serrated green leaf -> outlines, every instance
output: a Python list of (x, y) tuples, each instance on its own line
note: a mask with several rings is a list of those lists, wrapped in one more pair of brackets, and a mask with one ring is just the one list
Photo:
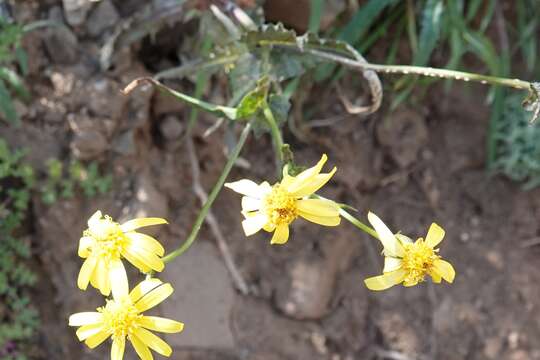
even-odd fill
[(268, 103), (269, 107), (273, 114), (275, 119), (278, 126), (280, 126), (287, 121), (287, 120), (291, 105), (289, 98), (283, 95), (273, 94), (269, 96)]
[(260, 111), (262, 107), (265, 104), (268, 93), (269, 87), (268, 77), (267, 79), (266, 77), (259, 80), (255, 89), (247, 93), (240, 102), (237, 108), (237, 112), (236, 114), (238, 119), (245, 119), (253, 116)]

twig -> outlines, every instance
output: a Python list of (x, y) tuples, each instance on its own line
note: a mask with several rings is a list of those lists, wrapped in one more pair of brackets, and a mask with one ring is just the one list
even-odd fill
[[(209, 210), (205, 219), (206, 222), (210, 228), (212, 233), (216, 239), (218, 248), (224, 260), (226, 266), (231, 276), (236, 287), (243, 295), (247, 295), (249, 291), (248, 286), (235, 265), (227, 243), (216, 219), (211, 210)], [(203, 205), (208, 200), (208, 196), (200, 182), (200, 170), (197, 157), (194, 146), (192, 137), (188, 137), (186, 140), (186, 144), (188, 151), (188, 155), (190, 160), (193, 179), (193, 190)]]

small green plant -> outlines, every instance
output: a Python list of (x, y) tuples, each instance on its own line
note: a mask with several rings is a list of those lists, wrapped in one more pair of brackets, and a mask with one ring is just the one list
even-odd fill
[(24, 263), (30, 256), (29, 244), (15, 236), (15, 232), (19, 229), (26, 215), (30, 199), (31, 191), (35, 182), (34, 173), (31, 167), (22, 163), (24, 152), (20, 151), (11, 152), (4, 141), (0, 139), (0, 358), (7, 360), (22, 360), (27, 358), (22, 352), (25, 344), (31, 341), (39, 324), (38, 313), (32, 305), (27, 291), (36, 281), (36, 274)]
[(525, 111), (521, 105), (521, 97), (515, 94), (511, 94), (505, 98), (502, 115), (498, 121), (494, 133), (495, 139), (497, 142), (497, 149), (496, 158), (493, 165), (493, 170), (504, 174), (514, 181), (525, 181), (524, 188), (529, 189), (540, 185), (540, 123), (536, 122), (530, 125), (529, 118), (529, 114)]
[(6, 120), (12, 123), (19, 123), (19, 118), (13, 102), (12, 93), (16, 96), (24, 101), (28, 100), (30, 95), (25, 87), (21, 78), (14, 69), (16, 63), (22, 74), (26, 76), (27, 70), (27, 57), (20, 43), (24, 30), (23, 26), (0, 19), (0, 109)]
[(87, 166), (76, 160), (71, 161), (66, 170), (63, 163), (56, 159), (51, 159), (47, 161), (47, 177), (44, 185), (41, 190), (43, 203), (52, 204), (60, 198), (72, 198), (75, 190), (78, 186), (88, 198), (100, 194), (104, 194), (110, 189), (112, 182), (112, 175), (102, 176), (99, 172), (97, 163), (92, 162)]

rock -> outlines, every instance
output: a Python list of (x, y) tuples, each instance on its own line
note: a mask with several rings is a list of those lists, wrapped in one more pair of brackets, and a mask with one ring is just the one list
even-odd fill
[(175, 318), (185, 323), (185, 327), (181, 335), (174, 334), (166, 337), (166, 341), (173, 347), (230, 348), (235, 346), (230, 324), (231, 312), (235, 296), (227, 270), (218, 256), (214, 246), (200, 239), (189, 249), (189, 255), (168, 264), (160, 278), (172, 283), (177, 290), (161, 305), (162, 316)]
[(183, 124), (179, 120), (179, 119), (174, 116), (170, 115), (161, 121), (159, 126), (160, 132), (166, 140), (172, 141), (174, 140), (178, 140), (180, 136), (183, 132), (184, 128)]
[(418, 153), (427, 142), (428, 138), (428, 132), (423, 115), (415, 111), (406, 108), (393, 114), (392, 118), (379, 122), (377, 128), (377, 136), (380, 143), (388, 148), (390, 155), (401, 168), (405, 168), (411, 165), (416, 161)]
[(109, 28), (113, 26), (118, 22), (120, 18), (118, 13), (116, 9), (110, 0), (101, 0), (95, 8), (91, 13), (86, 23), (86, 28), (89, 35), (96, 37)]
[(69, 25), (73, 26), (77, 26), (82, 25), (85, 20), (86, 20), (87, 14), (90, 9), (92, 5), (92, 1), (88, 0), (63, 0), (64, 15)]
[(135, 141), (135, 135), (133, 130), (129, 130), (114, 138), (113, 149), (115, 152), (124, 156), (130, 156), (136, 154)]
[[(169, 214), (168, 201), (167, 197), (160, 192), (156, 187), (154, 183), (153, 176), (147, 171), (143, 171), (137, 178), (137, 182), (134, 189), (135, 195), (131, 202), (127, 206), (122, 209), (122, 214), (119, 221), (122, 222), (130, 219), (148, 217), (159, 217), (167, 219)], [(160, 232), (163, 227), (157, 226), (144, 228), (144, 233), (154, 236)]]
[(46, 30), (44, 40), (47, 53), (54, 63), (65, 65), (75, 63), (78, 59), (78, 44), (76, 36), (67, 27), (63, 26), (51, 27)]
[(283, 292), (282, 288), (278, 288), (277, 299), (277, 306), (286, 314), (296, 319), (318, 319), (325, 315), (328, 310), (327, 306), (332, 293), (335, 275), (334, 271), (328, 271), (322, 262), (309, 262), (300, 260), (292, 265), (290, 273), (290, 284), (287, 290)]
[(84, 131), (86, 132), (77, 133), (71, 143), (70, 146), (72, 150), (75, 157), (82, 160), (87, 160), (94, 159), (105, 152), (108, 147), (108, 143), (104, 135), (97, 131)]

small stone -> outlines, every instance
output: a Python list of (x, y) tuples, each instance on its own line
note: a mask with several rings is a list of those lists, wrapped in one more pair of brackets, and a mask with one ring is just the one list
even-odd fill
[(96, 37), (102, 34), (106, 30), (117, 24), (120, 18), (118, 13), (116, 9), (110, 0), (101, 0), (91, 14), (86, 22), (86, 27), (89, 35)]
[(194, 244), (189, 250), (189, 256), (182, 257), (181, 261), (176, 261), (168, 263), (160, 278), (166, 281), (171, 281), (177, 289), (160, 307), (164, 314), (177, 314), (178, 320), (187, 324), (181, 336), (165, 336), (168, 343), (174, 347), (229, 348), (234, 347), (234, 340), (231, 330), (230, 318), (235, 296), (227, 270), (218, 256), (214, 247), (201, 239)]
[(106, 151), (108, 146), (106, 138), (98, 131), (87, 131), (76, 134), (70, 146), (75, 156), (79, 159), (84, 160), (88, 160), (93, 159), (97, 157)]
[(135, 155), (135, 141), (134, 134), (133, 130), (129, 130), (116, 137), (113, 146), (113, 150), (118, 153), (125, 156)]
[(77, 48), (78, 44), (76, 36), (66, 27), (62, 26), (57, 27), (51, 27), (46, 30), (44, 41), (47, 53), (54, 63), (66, 65), (75, 63), (78, 58), (78, 52)]
[(428, 137), (428, 130), (423, 115), (410, 109), (404, 109), (397, 112), (389, 119), (379, 122), (377, 129), (377, 137), (381, 144), (387, 147), (391, 156), (398, 165), (402, 168), (406, 168), (415, 162), (423, 146), (427, 143)]
[(179, 138), (182, 133), (184, 129), (183, 125), (176, 117), (171, 115), (162, 120), (159, 126), (160, 132), (164, 138), (170, 141), (179, 139)]
[(502, 342), (500, 338), (496, 337), (491, 337), (486, 340), (484, 345), (483, 352), (486, 357), (490, 359), (498, 359), (500, 355), (500, 352), (502, 348)]
[(86, 20), (87, 14), (90, 9), (92, 5), (92, 1), (88, 0), (63, 0), (63, 5), (65, 18), (69, 25), (74, 26), (78, 26), (82, 24)]

